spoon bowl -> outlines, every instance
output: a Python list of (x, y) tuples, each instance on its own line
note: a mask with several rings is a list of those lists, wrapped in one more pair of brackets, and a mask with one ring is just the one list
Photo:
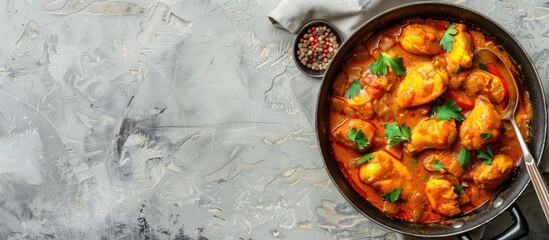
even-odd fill
[(496, 67), (503, 78), (504, 83), (507, 89), (508, 103), (505, 109), (500, 113), (501, 119), (506, 120), (514, 120), (514, 113), (515, 113), (519, 103), (519, 90), (516, 82), (513, 75), (507, 66), (495, 52), (487, 48), (481, 48), (475, 52), (473, 60), (474, 67), (479, 67), (482, 65), (492, 64)]
[(474, 67), (486, 68), (486, 64), (493, 64), (497, 69), (507, 87), (508, 103), (505, 109), (500, 113), (501, 119), (510, 121), (518, 139), (523, 155), (522, 159), (526, 167), (528, 173), (532, 181), (534, 188), (539, 199), (547, 221), (549, 224), (549, 192), (546, 184), (538, 169), (535, 161), (524, 140), (515, 120), (515, 113), (518, 106), (520, 97), (518, 87), (515, 78), (501, 58), (493, 51), (489, 49), (484, 48), (476, 51), (473, 60)]

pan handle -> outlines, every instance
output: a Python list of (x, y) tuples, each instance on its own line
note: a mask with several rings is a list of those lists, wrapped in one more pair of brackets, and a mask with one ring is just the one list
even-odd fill
[[(513, 204), (507, 211), (510, 213), (515, 223), (502, 233), (495, 237), (494, 239), (499, 240), (518, 239), (528, 235), (529, 229), (527, 222), (520, 210), (516, 204)], [(468, 233), (464, 233), (457, 236), (460, 240), (473, 240)]]

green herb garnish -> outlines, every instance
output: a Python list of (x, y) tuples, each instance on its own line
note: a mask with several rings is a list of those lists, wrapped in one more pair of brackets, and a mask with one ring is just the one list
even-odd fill
[(372, 153), (367, 153), (367, 154), (363, 156), (357, 161), (357, 165), (361, 165), (363, 163), (370, 161), (373, 157)]
[(479, 68), (485, 71), (489, 71), (488, 70), (487, 66), (483, 64), (479, 64)]
[(439, 161), (441, 160), (436, 159), (436, 160), (432, 162), (433, 166), (433, 168), (432, 169), (436, 171), (443, 170), (441, 169), (446, 169), (447, 167), (441, 162)]
[(464, 186), (460, 186), (455, 184), (453, 185), (457, 193), (461, 193), (463, 192), (465, 187)]
[(388, 71), (387, 66), (390, 66), (397, 75), (402, 76), (406, 75), (406, 68), (402, 65), (403, 63), (403, 58), (392, 58), (387, 56), (382, 53), (381, 53), (378, 59), (368, 67), (371, 71), (371, 72), (378, 75), (382, 74), (386, 75)]
[(359, 150), (363, 149), (370, 144), (370, 142), (367, 138), (366, 140), (364, 133), (363, 134), (362, 130), (357, 130), (356, 128), (352, 128), (348, 133), (347, 135), (349, 140), (350, 140), (356, 143), (357, 147)]
[(391, 202), (393, 202), (397, 201), (402, 190), (401, 188), (395, 188), (390, 192), (382, 194), (381, 196), (385, 199)]
[(467, 148), (464, 147), (463, 146), (458, 154), (458, 160), (462, 168), (465, 168), (470, 161), (471, 153)]
[(483, 162), (485, 164), (490, 165), (492, 162), (494, 158), (493, 152), (492, 151), (489, 147), (485, 145), (483, 148), (484, 151), (480, 150), (480, 149), (476, 151), (477, 155), (477, 158), (484, 159)]
[(463, 71), (464, 70), (460, 64), (458, 68), (458, 69), (454, 71), (452, 71), (452, 74), (456, 74)]
[(461, 107), (457, 106), (454, 101), (449, 101), (439, 107), (436, 107), (435, 111), (436, 113), (436, 120), (438, 121), (445, 120), (449, 120), (452, 118), (458, 121), (464, 121), (464, 116), (459, 112), (462, 110)]
[(481, 133), (480, 136), (483, 140), (486, 140), (490, 138), (491, 134), (490, 132), (485, 132), (487, 133)]
[(439, 46), (440, 44), (442, 46), (444, 50), (448, 52), (452, 50), (453, 44), (455, 41), (454, 35), (458, 32), (456, 28), (455, 29), (454, 24), (450, 24), (446, 31), (444, 33), (439, 42)]
[(390, 148), (401, 142), (406, 141), (410, 142), (411, 129), (404, 124), (401, 124), (399, 127), (396, 122), (393, 122), (389, 124), (384, 124), (385, 136), (386, 138), (390, 140), (389, 144)]
[(356, 79), (352, 81), (352, 82), (345, 92), (344, 95), (346, 98), (352, 99), (359, 93), (361, 89), (364, 89), (364, 87), (361, 82), (357, 79)]

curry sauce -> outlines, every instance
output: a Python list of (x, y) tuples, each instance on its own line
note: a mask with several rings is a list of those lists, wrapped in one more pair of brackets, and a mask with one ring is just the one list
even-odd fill
[[(522, 155), (516, 136), (510, 124), (500, 119), (500, 115), (506, 106), (508, 98), (508, 89), (497, 68), (489, 64), (473, 66), (473, 54), (476, 49), (487, 48), (494, 50), (506, 63), (517, 80), (521, 80), (513, 60), (481, 31), (465, 24), (436, 20), (412, 19), (384, 30), (356, 46), (334, 82), (330, 108), (329, 127), (331, 131), (331, 147), (340, 167), (347, 179), (364, 198), (386, 214), (409, 221), (422, 223), (437, 222), (472, 211), (493, 196), (504, 181), (510, 177)], [(515, 117), (526, 141), (529, 135), (528, 126), (532, 118), (532, 109), (527, 91), (521, 90), (521, 100)]]

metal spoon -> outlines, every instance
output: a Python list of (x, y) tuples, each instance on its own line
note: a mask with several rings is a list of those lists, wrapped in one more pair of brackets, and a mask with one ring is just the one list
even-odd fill
[(549, 192), (545, 182), (537, 167), (536, 163), (523, 138), (515, 120), (515, 114), (519, 101), (519, 92), (516, 81), (506, 65), (505, 64), (496, 53), (489, 49), (483, 48), (475, 52), (473, 61), (476, 68), (481, 64), (494, 63), (506, 82), (508, 87), (509, 98), (507, 107), (501, 112), (501, 119), (510, 121), (517, 136), (523, 155), (523, 159), (528, 173), (532, 181), (535, 190), (547, 220), (549, 224)]

